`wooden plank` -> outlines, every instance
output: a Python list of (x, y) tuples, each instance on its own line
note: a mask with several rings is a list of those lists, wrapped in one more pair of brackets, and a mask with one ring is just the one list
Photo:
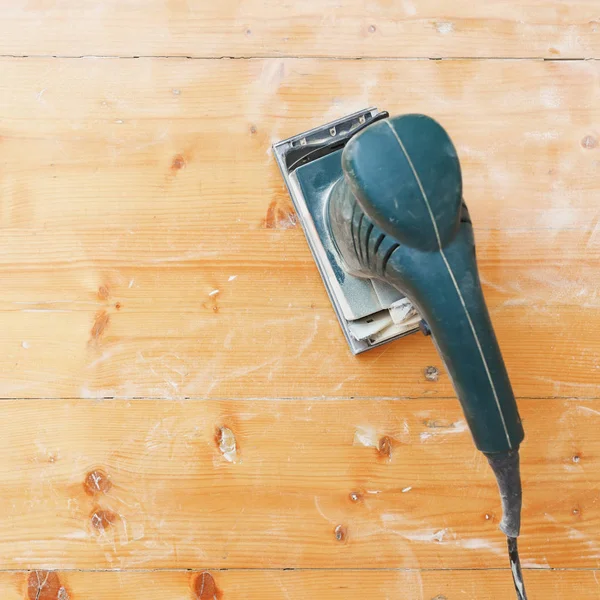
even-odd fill
[[(419, 334), (356, 358), (349, 353), (333, 312), (315, 273), (312, 278), (317, 300), (309, 305), (314, 293), (305, 285), (299, 301), (290, 290), (290, 307), (280, 311), (267, 305), (258, 309), (248, 308), (242, 299), (225, 308), (204, 293), (197, 306), (197, 312), (178, 312), (176, 301), (165, 312), (128, 312), (125, 301), (120, 311), (110, 305), (96, 310), (68, 310), (55, 303), (0, 313), (3, 352), (0, 397), (34, 397), (134, 398), (143, 396), (175, 398), (240, 397), (454, 397), (454, 393), (430, 340)], [(586, 308), (584, 321), (579, 306), (561, 305), (503, 305), (498, 295), (492, 296), (495, 324), (516, 393), (520, 397), (567, 396), (599, 397), (598, 337), (599, 309)], [(240, 288), (256, 291), (256, 277)], [(427, 367), (436, 367), (433, 381), (425, 373)], [(271, 280), (267, 289), (277, 290), (281, 282)]]
[(260, 60), (245, 61), (0, 59), (3, 92), (0, 96), (3, 211), (0, 222), (6, 228), (80, 231), (121, 229), (134, 232), (139, 228), (185, 228), (203, 244), (218, 234), (221, 250), (247, 229), (293, 225), (286, 217), (289, 201), (270, 149), (271, 143), (372, 104), (394, 113), (425, 112), (441, 121), (454, 139), (463, 164), (465, 193), (477, 228), (560, 230), (568, 227), (593, 231), (597, 216), (597, 171), (600, 152), (599, 107), (600, 65), (595, 62), (480, 61), (372, 61)]
[[(36, 600), (38, 588), (40, 592), (38, 600), (76, 600), (93, 596), (94, 600), (161, 600), (165, 598), (181, 600), (211, 600), (215, 597), (231, 600), (304, 600), (308, 598), (328, 598), (334, 600), (346, 600), (350, 594), (381, 600), (397, 597), (407, 600), (446, 599), (465, 597), (481, 600), (514, 600), (514, 593), (508, 572), (504, 571), (373, 571), (357, 570), (335, 571), (245, 571), (221, 571), (175, 572), (58, 572), (34, 571), (30, 573), (0, 573), (0, 590), (3, 600)], [(597, 571), (536, 571), (526, 572), (528, 592), (532, 597), (594, 599), (598, 597)]]
[[(25, 569), (270, 568), (354, 568), (359, 565), (384, 568), (505, 568), (505, 542), (497, 528), (500, 511), (496, 486), (484, 457), (475, 450), (456, 400), (374, 401), (315, 400), (305, 401), (149, 401), (21, 400), (0, 402), (0, 417), (4, 433), (0, 443), (0, 495), (4, 505), (0, 521), (0, 569)], [(521, 453), (525, 486), (522, 558), (526, 568), (598, 568), (600, 561), (599, 509), (596, 500), (600, 474), (599, 401), (573, 400), (522, 400), (521, 407), (528, 436)]]
[(298, 56), (363, 57), (497, 57), (501, 56), (563, 58), (600, 56), (600, 17), (594, 0), (494, 1), (476, 3), (460, 0), (449, 5), (438, 0), (404, 0), (400, 2), (383, 1), (366, 4), (359, 0), (336, 1), (308, 0), (300, 4), (273, 0), (229, 0), (225, 2), (209, 3), (198, 0), (154, 0), (142, 3), (113, 0), (65, 1), (51, 4), (43, 0), (14, 0), (4, 3), (0, 12), (0, 50), (1, 54), (100, 55), (136, 56), (145, 55), (173, 55), (199, 57)]
[(259, 61), (103, 60), (16, 60), (2, 60), (4, 93), (0, 95), (0, 150), (2, 203), (0, 253), (3, 293), (0, 301), (1, 397), (177, 397), (454, 396), (446, 376), (430, 382), (423, 377), (426, 366), (441, 366), (429, 340), (417, 336), (356, 359), (349, 354), (268, 147), (271, 142), (367, 104), (379, 104), (397, 113), (423, 109), (447, 124), (463, 158), (466, 193), (476, 228), (483, 280), (516, 391), (521, 396), (598, 396), (598, 258), (597, 147), (599, 72), (598, 64), (486, 61), (428, 62), (276, 60)]
[[(81, 598), (345, 598), (358, 592), (370, 598), (514, 598), (502, 537), (497, 530), (500, 500), (485, 460), (474, 449), (445, 374), (425, 377), (425, 367), (440, 364), (428, 340), (416, 337), (356, 359), (349, 356), (268, 148), (271, 142), (366, 105), (377, 104), (394, 112), (427, 111), (447, 125), (463, 159), (466, 195), (476, 224), (483, 281), (517, 394), (534, 398), (520, 400), (528, 436), (522, 450), (525, 497), (522, 550), (529, 592), (536, 597), (598, 598), (599, 537), (596, 498), (599, 449), (595, 428), (600, 392), (597, 291), (600, 287), (597, 193), (600, 71), (595, 62), (283, 60), (279, 57), (545, 57), (552, 59), (600, 57), (600, 20), (595, 2), (463, 2), (442, 8), (432, 0), (334, 5), (313, 0), (295, 6), (270, 0), (210, 4), (197, 0), (137, 3), (17, 0), (0, 8), (0, 55), (144, 55), (278, 57), (271, 60), (1, 60), (0, 103), (0, 350), (0, 396), (48, 398), (0, 401), (4, 435), (0, 441), (0, 595), (3, 599), (74, 600)], [(65, 396), (148, 398), (143, 400), (90, 402)], [(82, 572), (77, 569), (126, 569), (130, 572)], [(58, 573), (15, 569), (67, 569)]]

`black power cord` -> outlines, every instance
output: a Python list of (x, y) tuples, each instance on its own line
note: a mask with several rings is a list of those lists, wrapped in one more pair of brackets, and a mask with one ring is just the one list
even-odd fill
[(507, 537), (508, 549), (513, 580), (518, 600), (527, 600), (527, 597), (524, 584), (517, 543), (517, 538), (513, 537)]

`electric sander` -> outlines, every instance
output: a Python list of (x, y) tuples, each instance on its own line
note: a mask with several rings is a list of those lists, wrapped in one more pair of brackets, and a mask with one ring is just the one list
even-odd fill
[(450, 376), (477, 448), (485, 454), (497, 479), (504, 514), (499, 527), (507, 535), (513, 575), (518, 598), (526, 598), (515, 540), (519, 536), (522, 494), (519, 467), (519, 446), (525, 436), (516, 402), (483, 295), (477, 268), (472, 222), (463, 199), (461, 172), (456, 150), (446, 131), (431, 117), (413, 114), (390, 118), (386, 112), (368, 109), (273, 145), (275, 154), (351, 350), (356, 354), (419, 330), (430, 335)]

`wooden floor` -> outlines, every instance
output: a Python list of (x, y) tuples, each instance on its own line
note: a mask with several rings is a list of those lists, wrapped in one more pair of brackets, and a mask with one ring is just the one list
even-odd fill
[(159, 600), (303, 599), (512, 600), (514, 596), (502, 535), (497, 528), (501, 510), (495, 484), (484, 458), (475, 451), (453, 390), (429, 339), (416, 335), (356, 358), (350, 355), (269, 148), (273, 142), (373, 104), (392, 113), (425, 112), (440, 120), (455, 141), (463, 166), (465, 194), (475, 226), (482, 280), (527, 430), (522, 452), (525, 499), (521, 551), (530, 598), (600, 598), (600, 41), (600, 8), (596, 0), (546, 1), (336, 0), (224, 0), (218, 3), (199, 0), (4, 0), (0, 5), (0, 524), (0, 597), (4, 600)]

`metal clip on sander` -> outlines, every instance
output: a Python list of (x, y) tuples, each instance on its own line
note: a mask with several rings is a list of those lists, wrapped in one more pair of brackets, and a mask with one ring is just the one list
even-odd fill
[(517, 597), (526, 599), (516, 545), (519, 532), (522, 499), (518, 449), (524, 434), (516, 402), (483, 295), (476, 262), (473, 228), (463, 197), (461, 171), (455, 147), (444, 129), (430, 117), (414, 114), (390, 118), (387, 112), (368, 109), (273, 145), (275, 154), (350, 348), (356, 354), (421, 329), (432, 338), (450, 376), (477, 448), (485, 454), (498, 482), (504, 514), (499, 527), (507, 536)]

